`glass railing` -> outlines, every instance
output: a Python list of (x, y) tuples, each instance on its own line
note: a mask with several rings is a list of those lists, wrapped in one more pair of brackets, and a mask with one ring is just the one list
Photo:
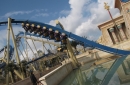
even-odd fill
[(122, 57), (108, 61), (106, 62), (95, 66), (89, 63), (94, 63), (92, 62), (86, 63), (86, 64), (80, 67), (80, 69), (75, 70), (70, 73), (69, 76), (68, 76), (58, 85), (130, 85), (130, 56), (126, 57)]

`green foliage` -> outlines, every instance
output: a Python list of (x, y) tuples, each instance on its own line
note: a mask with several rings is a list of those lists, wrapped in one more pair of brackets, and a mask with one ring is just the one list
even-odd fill
[(9, 64), (4, 67), (4, 70), (7, 75), (8, 70), (10, 73), (11, 71), (12, 81), (13, 82), (15, 82), (15, 79), (14, 70), (18, 70), (19, 68), (12, 60)]
[(27, 61), (26, 60), (22, 60), (21, 63), (21, 64), (25, 66), (27, 63)]
[(5, 70), (6, 73), (8, 69), (10, 71), (12, 72), (15, 68), (17, 71), (18, 67), (18, 66), (12, 62), (9, 63), (9, 64), (5, 66), (4, 70)]
[(24, 73), (24, 76), (27, 77), (27, 75), (26, 71), (27, 67), (26, 68), (27, 61), (26, 60), (22, 60), (21, 63), (22, 67), (21, 68)]

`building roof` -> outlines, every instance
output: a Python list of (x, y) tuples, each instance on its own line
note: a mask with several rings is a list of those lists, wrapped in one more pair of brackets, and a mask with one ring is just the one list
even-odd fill
[[(111, 22), (113, 23), (112, 20), (108, 20), (108, 21), (102, 23), (98, 25), (99, 30), (102, 26), (106, 25)], [(118, 19), (123, 19), (123, 16), (121, 15), (113, 19), (116, 21), (120, 20)]]

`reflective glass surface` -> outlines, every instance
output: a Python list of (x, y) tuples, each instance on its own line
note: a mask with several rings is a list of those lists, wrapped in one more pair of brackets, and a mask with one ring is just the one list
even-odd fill
[[(79, 68), (79, 69), (74, 70), (58, 85), (108, 85), (106, 84), (110, 85), (130, 85), (130, 58), (129, 56), (125, 59), (126, 60), (122, 59), (123, 62), (121, 62), (121, 57), (120, 60), (114, 60), (98, 65), (94, 66), (93, 63), (94, 62), (87, 63)], [(107, 84), (103, 83), (104, 82), (108, 82)], [(111, 77), (112, 72), (114, 72), (112, 76)], [(118, 69), (115, 68), (118, 66)], [(116, 72), (113, 71), (116, 70)], [(110, 77), (110, 81), (109, 79)]]

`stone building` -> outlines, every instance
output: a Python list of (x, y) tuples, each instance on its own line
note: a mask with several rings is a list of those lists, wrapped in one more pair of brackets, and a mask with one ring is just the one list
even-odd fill
[[(129, 1), (125, 3), (119, 1), (121, 0), (115, 0), (115, 8), (119, 9), (120, 13), (120, 16), (119, 16), (115, 18), (114, 19), (114, 20), (116, 24), (116, 27), (114, 24), (112, 20), (109, 20), (98, 25), (98, 27), (102, 34), (97, 41), (98, 43), (112, 47), (121, 49), (126, 50), (130, 50), (130, 1)], [(130, 56), (128, 56), (120, 66), (117, 71), (118, 75), (120, 79), (120, 82), (123, 83), (130, 82)], [(103, 54), (99, 51), (98, 50), (99, 55), (101, 55)], [(103, 58), (105, 56), (99, 56)], [(110, 56), (111, 55), (107, 56), (110, 57)]]
[[(114, 19), (114, 20), (116, 24), (116, 27), (114, 24), (112, 20), (107, 20), (109, 21), (104, 22), (99, 25), (98, 26), (102, 33), (101, 37), (98, 39), (98, 43), (109, 46), (113, 46), (125, 43), (125, 45), (127, 41), (128, 43), (130, 39), (130, 22), (129, 24), (130, 20), (130, 2), (123, 3), (119, 1), (121, 0), (115, 0), (115, 8), (118, 8), (120, 12), (120, 16), (119, 16), (115, 18)], [(126, 46), (128, 47), (122, 48), (125, 49), (130, 49), (130, 46)]]

